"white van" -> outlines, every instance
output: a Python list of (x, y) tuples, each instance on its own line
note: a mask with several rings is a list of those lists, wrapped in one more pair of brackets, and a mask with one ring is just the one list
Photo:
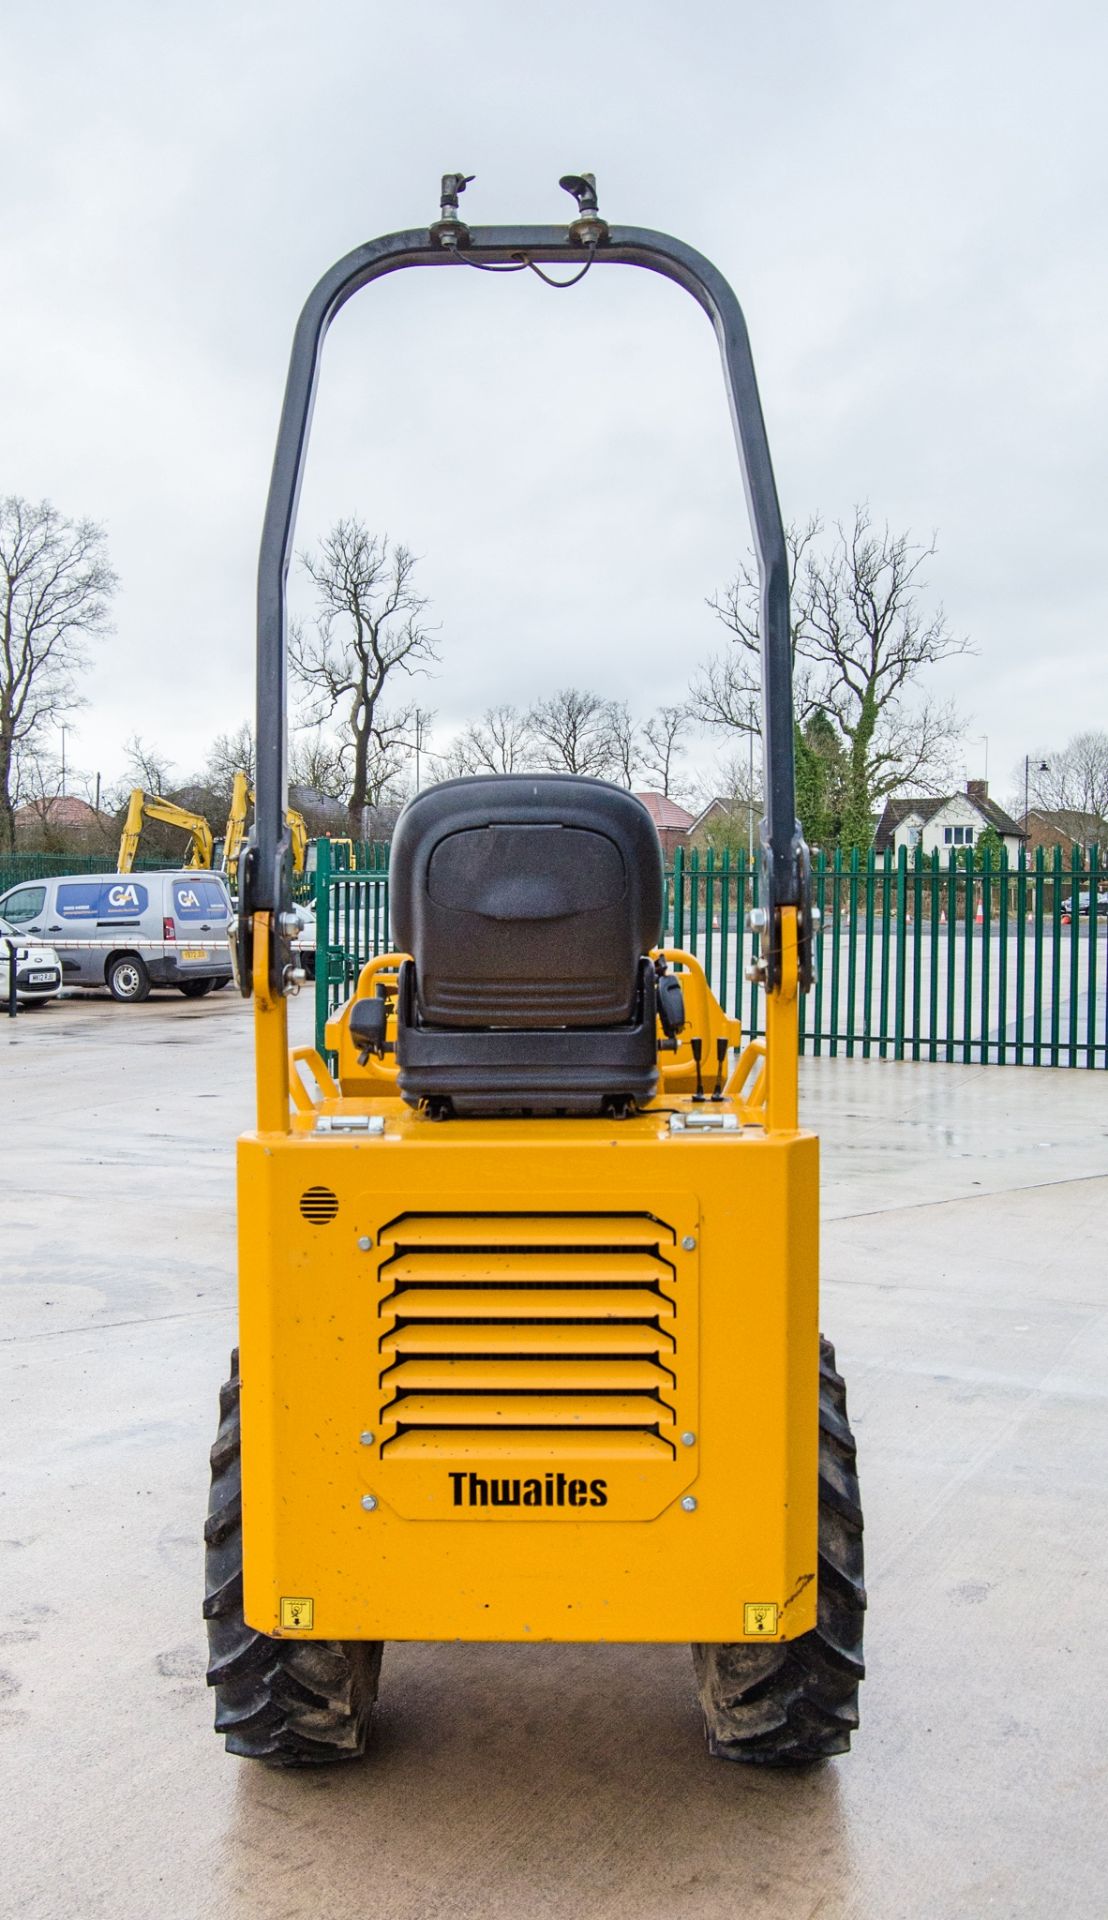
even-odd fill
[(22, 882), (0, 895), (0, 916), (16, 929), (20, 937), (38, 936), (58, 952), (65, 986), (107, 987), (115, 999), (127, 1002), (145, 1001), (152, 987), (175, 987), (188, 997), (198, 997), (232, 979), (228, 930), (232, 907), (224, 876), (210, 871), (180, 870), (124, 874), (55, 876)]
[(39, 941), (28, 942), (26, 938), (19, 936), (15, 927), (0, 919), (0, 1014), (10, 1006), (12, 971), (14, 965), (17, 1003), (22, 1006), (40, 1004), (60, 993), (62, 982), (60, 961), (54, 949)]

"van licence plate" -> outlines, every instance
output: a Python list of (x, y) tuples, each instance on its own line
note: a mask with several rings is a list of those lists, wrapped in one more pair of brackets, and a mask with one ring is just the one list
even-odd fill
[(206, 950), (203, 948), (193, 948), (185, 947), (180, 950), (180, 958), (185, 961), (201, 961), (207, 958)]

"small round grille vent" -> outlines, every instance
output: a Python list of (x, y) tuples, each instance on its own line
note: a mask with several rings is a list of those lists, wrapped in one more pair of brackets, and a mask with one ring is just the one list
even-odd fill
[(338, 1197), (332, 1190), (324, 1186), (314, 1186), (302, 1193), (299, 1204), (302, 1217), (311, 1224), (321, 1226), (329, 1223), (336, 1217), (338, 1210)]

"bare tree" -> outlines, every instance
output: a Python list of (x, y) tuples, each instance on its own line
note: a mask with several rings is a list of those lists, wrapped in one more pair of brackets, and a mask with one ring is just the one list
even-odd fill
[[(761, 661), (759, 577), (753, 556), (748, 556), (722, 594), (713, 595), (707, 602), (733, 638), (734, 646), (701, 667), (690, 689), (689, 713), (700, 725), (745, 733), (760, 733)], [(814, 515), (806, 523), (790, 525), (785, 531), (789, 566), (794, 707), (801, 723), (816, 705), (811, 688), (812, 673), (802, 648), (810, 602), (809, 554), (822, 532), (822, 522)]]
[(705, 842), (718, 853), (729, 851), (734, 857), (757, 844), (757, 823), (763, 809), (761, 767), (749, 750), (749, 739), (747, 746), (725, 756), (698, 786), (692, 801), (705, 816), (701, 829)]
[(203, 780), (214, 805), (226, 811), (230, 806), (234, 776), (239, 771), (246, 773), (250, 786), (254, 784), (256, 762), (254, 734), (251, 724), (245, 721), (231, 731), (217, 735), (207, 754)]
[(14, 845), (13, 762), (21, 745), (38, 739), (67, 712), (84, 703), (74, 679), (87, 656), (85, 642), (106, 630), (117, 577), (109, 565), (105, 531), (91, 520), (69, 521), (46, 501), (35, 505), (13, 494), (0, 500), (0, 849)]
[(398, 802), (401, 791), (407, 788), (409, 762), (418, 739), (421, 753), (426, 751), (427, 724), (433, 716), (413, 704), (388, 714), (379, 708), (372, 732), (366, 767), (366, 805), (374, 812)]
[(429, 601), (415, 591), (412, 578), (417, 561), (406, 547), (370, 533), (358, 517), (336, 521), (317, 554), (302, 554), (299, 561), (316, 591), (316, 615), (311, 631), (294, 625), (289, 641), (294, 673), (309, 692), (309, 723), (316, 726), (340, 712), (350, 745), (348, 808), (353, 833), (360, 833), (365, 807), (375, 804), (370, 789), (380, 785), (384, 763), (396, 772), (384, 740), (386, 729), (381, 716), (383, 698), (390, 675), (423, 671), (438, 655), (433, 633), (421, 620)]
[(540, 763), (551, 769), (603, 778), (611, 773), (616, 763), (613, 753), (610, 702), (587, 690), (566, 688), (534, 706), (529, 717)]
[(60, 758), (51, 750), (31, 751), (30, 741), (17, 742), (12, 767), (12, 800), (20, 809), (20, 837), (22, 843), (49, 852), (62, 851), (65, 836), (56, 819), (56, 803), (63, 793)]
[(131, 786), (138, 786), (151, 795), (167, 795), (172, 785), (172, 763), (158, 746), (145, 743), (140, 735), (134, 734), (126, 743), (124, 753), (126, 774)]
[(348, 783), (340, 745), (319, 726), (293, 740), (290, 747), (289, 766), (290, 783), (309, 789), (326, 799), (345, 801)]
[(51, 750), (30, 750), (30, 742), (23, 742), (16, 754), (12, 791), (19, 808), (19, 840), (26, 849), (54, 853), (87, 853), (113, 850), (118, 834), (114, 814), (126, 796), (125, 788), (103, 795), (99, 776), (93, 777), (68, 762), (63, 784), (60, 756)]
[[(813, 520), (789, 535), (793, 585), (792, 621), (798, 718), (804, 722), (820, 711), (833, 723), (843, 743), (845, 762), (841, 837), (844, 845), (869, 845), (874, 809), (887, 795), (905, 787), (936, 791), (949, 776), (951, 753), (963, 729), (952, 705), (912, 698), (926, 668), (970, 650), (968, 640), (953, 633), (942, 609), (923, 610), (923, 569), (936, 552), (935, 543), (915, 545), (908, 535), (875, 528), (867, 508), (858, 508), (849, 527), (839, 524), (828, 547), (819, 546), (820, 522)], [(712, 603), (741, 649), (731, 662), (712, 662), (692, 691), (695, 711), (705, 723), (748, 732), (753, 726), (760, 646), (755, 574), (747, 563), (722, 601)]]
[(905, 705), (904, 694), (915, 686), (924, 669), (969, 650), (969, 641), (952, 633), (941, 606), (930, 612), (921, 611), (922, 569), (936, 551), (936, 544), (914, 545), (907, 534), (892, 535), (887, 525), (875, 532), (867, 509), (859, 508), (849, 530), (840, 525), (829, 557), (808, 556), (808, 587), (803, 648), (819, 679), (818, 705), (838, 727), (846, 752), (842, 840), (848, 846), (867, 846), (872, 838), (872, 810), (889, 794), (906, 786), (933, 788), (949, 778), (950, 754), (963, 729), (952, 705), (926, 701)]
[[(1076, 735), (1061, 749), (1049, 749), (1031, 756), (1029, 764), (1030, 798), (1035, 805), (1048, 811), (1078, 816), (1073, 824), (1076, 828), (1084, 821), (1089, 831), (1085, 837), (1095, 837), (1103, 844), (1108, 838), (1108, 732), (1093, 730)], [(1016, 810), (1022, 814), (1024, 766), (1021, 761), (1019, 769), (1019, 796)], [(1074, 832), (1074, 838), (1082, 839), (1081, 832)]]
[(610, 778), (630, 790), (634, 786), (636, 775), (641, 765), (641, 728), (631, 713), (627, 702), (609, 701), (607, 705), (607, 732), (610, 768)]
[(677, 758), (681, 743), (692, 723), (687, 706), (661, 706), (642, 729), (644, 744), (641, 750), (641, 761), (644, 771), (658, 782), (658, 787), (665, 798), (687, 790), (687, 781), (680, 776)]
[[(406, 769), (417, 732), (425, 752), (427, 722), (432, 716), (416, 706), (388, 713), (379, 706), (366, 751), (365, 803), (356, 825), (363, 838), (371, 832), (371, 816), (397, 805), (406, 784)], [(311, 790), (325, 800), (341, 800), (349, 813), (354, 745), (353, 739), (335, 737), (319, 725), (301, 730), (290, 746), (289, 783)]]
[(523, 771), (534, 765), (535, 743), (530, 717), (510, 704), (485, 710), (479, 721), (469, 722), (456, 737), (444, 761), (444, 771), (452, 777), (480, 774), (497, 774)]

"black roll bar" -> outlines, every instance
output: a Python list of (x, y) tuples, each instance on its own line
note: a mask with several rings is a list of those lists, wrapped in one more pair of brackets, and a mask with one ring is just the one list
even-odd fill
[[(255, 910), (282, 914), (290, 905), (286, 724), (287, 682), (286, 585), (323, 342), (335, 315), (358, 290), (380, 277), (410, 267), (459, 267), (461, 251), (477, 266), (502, 267), (527, 259), (541, 265), (619, 264), (645, 268), (677, 283), (693, 296), (712, 322), (720, 350), (760, 574), (763, 740), (767, 812), (761, 826), (762, 895), (769, 924), (762, 948), (769, 987), (777, 982), (777, 908), (796, 904), (807, 929), (807, 853), (795, 814), (792, 682), (787, 549), (745, 320), (732, 288), (707, 258), (670, 236), (637, 228), (564, 226), (471, 228), (438, 226), (386, 235), (354, 250), (334, 265), (316, 285), (303, 308), (294, 337), (263, 530), (258, 573), (256, 806), (252, 843), (244, 859), (240, 919), (243, 932), (244, 990), (248, 990), (251, 916)], [(283, 992), (282, 942), (275, 940), (271, 986)]]

